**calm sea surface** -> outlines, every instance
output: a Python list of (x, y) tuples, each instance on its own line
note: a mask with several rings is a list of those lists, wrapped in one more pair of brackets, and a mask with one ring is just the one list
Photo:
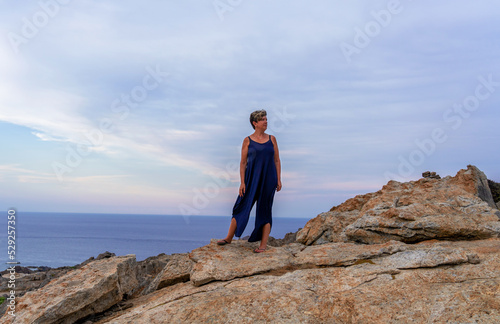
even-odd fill
[[(138, 261), (160, 254), (184, 253), (209, 243), (211, 238), (222, 238), (226, 236), (231, 217), (205, 216), (192, 216), (186, 217), (180, 216), (105, 214), (50, 213), (16, 212), (16, 259), (24, 266), (44, 266), (55, 267), (75, 265), (106, 251), (112, 252), (118, 255), (135, 254)], [(309, 219), (297, 218), (282, 218), (274, 217), (271, 235), (276, 238), (283, 238), (286, 233), (296, 231), (304, 226)], [(4, 251), (0, 259), (4, 265), (8, 260), (7, 247), (7, 235), (0, 235), (0, 245)], [(251, 216), (243, 237), (249, 235), (253, 229), (255, 219)], [(7, 228), (7, 218), (2, 227)], [(2, 269), (8, 268), (6, 264)]]

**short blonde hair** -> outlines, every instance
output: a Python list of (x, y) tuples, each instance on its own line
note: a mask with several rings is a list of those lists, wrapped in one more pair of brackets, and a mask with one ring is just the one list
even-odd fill
[(250, 114), (250, 123), (254, 130), (255, 128), (253, 122), (257, 122), (261, 120), (266, 116), (267, 116), (267, 112), (264, 110), (256, 110)]

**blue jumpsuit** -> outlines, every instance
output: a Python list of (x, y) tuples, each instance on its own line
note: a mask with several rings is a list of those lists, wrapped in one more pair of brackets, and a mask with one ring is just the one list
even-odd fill
[(236, 219), (237, 224), (237, 228), (235, 233), (236, 237), (241, 237), (248, 222), (250, 212), (255, 202), (257, 203), (255, 227), (248, 241), (253, 242), (261, 240), (263, 226), (268, 223), (272, 226), (272, 207), (274, 195), (277, 187), (277, 172), (274, 157), (274, 148), (270, 135), (269, 140), (262, 144), (254, 141), (249, 137), (250, 142), (248, 148), (247, 163), (245, 173), (245, 183), (246, 189), (242, 198), (239, 195), (233, 208), (232, 217)]

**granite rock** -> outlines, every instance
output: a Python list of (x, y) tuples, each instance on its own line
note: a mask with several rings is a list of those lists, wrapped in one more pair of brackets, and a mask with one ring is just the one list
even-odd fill
[[(431, 241), (412, 245), (399, 242), (390, 242), (367, 249), (367, 245), (355, 244), (348, 246), (331, 242), (330, 255), (324, 254), (319, 259), (312, 256), (306, 262), (318, 261), (316, 267), (294, 268), (279, 272), (273, 271), (209, 283), (197, 287), (190, 282), (180, 283), (157, 291), (137, 301), (136, 305), (101, 322), (106, 323), (297, 323), (467, 323), (497, 323), (500, 319), (500, 239), (490, 239), (464, 242)], [(319, 249), (326, 249), (328, 244), (321, 246), (310, 246), (304, 249), (293, 248), (297, 259), (308, 251), (320, 256)], [(274, 256), (283, 261), (282, 247), (267, 252), (271, 264)], [(226, 267), (234, 267), (235, 263), (227, 262)], [(345, 263), (338, 263), (342, 259), (350, 259)], [(349, 254), (359, 256), (349, 258)], [(341, 252), (340, 247), (347, 249)]]
[(102, 312), (122, 300), (137, 284), (136, 275), (135, 256), (128, 256), (107, 258), (88, 263), (82, 267), (53, 280), (40, 289), (28, 292), (17, 301), (15, 317), (10, 316), (7, 312), (1, 319), (1, 323), (14, 323), (74, 323), (78, 320), (92, 314)]
[(306, 224), (302, 230), (297, 233), (297, 241), (306, 244), (323, 244), (327, 242), (357, 242), (374, 244), (395, 240), (411, 243), (434, 239), (457, 240), (483, 239), (500, 236), (499, 212), (493, 200), (486, 177), (480, 170), (473, 166), (468, 166), (467, 170), (460, 170), (455, 177), (446, 177), (442, 179), (425, 178), (404, 183), (390, 181), (379, 191), (355, 197), (333, 208), (329, 212), (321, 214)]
[(253, 250), (258, 247), (258, 243), (249, 243), (244, 240), (235, 240), (230, 244), (222, 246), (217, 246), (215, 238), (210, 244), (193, 250), (189, 255), (194, 264), (191, 272), (190, 279), (192, 283), (196, 286), (202, 285), (212, 281), (225, 281), (240, 277), (244, 277), (285, 267), (290, 265), (293, 251), (293, 246), (281, 247), (268, 247), (267, 251), (263, 253), (253, 253)]
[(173, 254), (170, 259), (163, 269), (155, 278), (143, 292), (142, 294), (145, 295), (149, 294), (159, 289), (182, 282), (190, 281), (190, 274), (193, 267), (193, 261), (190, 260), (188, 254)]
[(132, 293), (132, 297), (137, 297), (144, 293), (155, 279), (156, 279), (158, 275), (166, 266), (173, 256), (162, 253), (158, 255), (150, 257), (144, 260), (137, 262), (136, 269), (138, 285)]

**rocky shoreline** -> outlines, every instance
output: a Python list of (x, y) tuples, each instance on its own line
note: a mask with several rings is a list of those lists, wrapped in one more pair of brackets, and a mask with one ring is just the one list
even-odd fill
[[(362, 322), (383, 323), (445, 323), (449, 322), (500, 323), (500, 185), (490, 180), (476, 167), (469, 166), (455, 175), (442, 178), (434, 173), (424, 173), (422, 179), (403, 183), (391, 181), (379, 191), (354, 197), (309, 221), (302, 229), (280, 240), (270, 239), (268, 252), (260, 254), (251, 253), (256, 244), (241, 240), (222, 247), (213, 242), (188, 253), (168, 255), (162, 254), (137, 262), (134, 255), (120, 256), (107, 252), (76, 266), (28, 272), (20, 267), (17, 272), (15, 318), (7, 313), (7, 302), (1, 305), (2, 323), (40, 323), (206, 323), (250, 322), (305, 323), (335, 322), (346, 323)], [(6, 292), (6, 272), (2, 278), (0, 295)]]
[[(88, 317), (88, 323), (104, 318), (129, 307), (129, 305), (125, 300), (150, 293), (165, 286), (165, 282), (155, 282), (151, 287), (152, 281), (160, 279), (159, 275), (168, 263), (178, 259), (187, 259), (190, 253), (183, 253), (168, 255), (163, 253), (156, 256), (150, 257), (142, 261), (135, 262), (135, 269), (138, 284), (136, 288), (119, 303), (100, 313), (93, 314)], [(72, 271), (80, 269), (92, 262), (116, 257), (116, 254), (107, 251), (100, 254), (96, 257), (91, 257), (78, 265), (53, 268), (45, 266), (34, 266), (24, 267), (18, 265), (14, 267), (16, 275), (16, 298), (20, 298), (28, 292), (35, 291), (42, 288), (52, 281), (67, 274)], [(0, 271), (0, 297), (8, 298), (10, 290), (8, 287), (8, 282), (10, 275), (9, 270)], [(295, 242), (296, 233), (288, 233), (281, 240), (270, 236), (268, 243), (270, 247), (276, 247)], [(0, 316), (5, 314), (8, 309), (8, 303), (4, 302), (0, 307)], [(166, 285), (174, 284), (176, 280), (180, 282), (187, 280), (173, 279), (175, 280)]]

